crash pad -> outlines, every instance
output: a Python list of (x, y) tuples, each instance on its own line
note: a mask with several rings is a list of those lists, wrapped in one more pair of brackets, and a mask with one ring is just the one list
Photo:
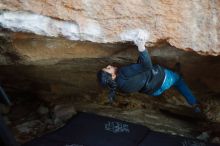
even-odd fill
[(23, 145), (26, 146), (135, 146), (139, 144), (146, 136), (150, 131), (149, 129), (141, 125), (130, 123), (112, 118), (100, 116), (94, 114), (86, 113), (78, 113), (78, 115), (73, 117), (64, 127), (51, 133), (45, 135), (39, 138), (37, 138)]
[(70, 120), (69, 120), (65, 126), (57, 130), (44, 135), (24, 144), (23, 146), (220, 146), (220, 145), (214, 144), (205, 143), (205, 142), (194, 139), (173, 135), (157, 132), (155, 132), (144, 126), (132, 123), (127, 122), (112, 118), (93, 114), (91, 113), (86, 113), (80, 112)]

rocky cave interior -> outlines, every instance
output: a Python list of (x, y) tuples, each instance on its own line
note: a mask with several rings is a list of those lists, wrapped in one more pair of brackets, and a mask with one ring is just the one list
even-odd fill
[(194, 114), (192, 109), (178, 92), (173, 89), (170, 89), (160, 97), (152, 97), (138, 93), (131, 94), (117, 93), (116, 101), (113, 105), (108, 104), (107, 95), (107, 90), (104, 90), (99, 87), (96, 80), (96, 72), (103, 67), (109, 64), (114, 64), (120, 66), (136, 62), (137, 56), (138, 55), (136, 46), (131, 43), (109, 43), (105, 44), (82, 41), (72, 41), (61, 38), (46, 37), (25, 33), (16, 33), (5, 30), (3, 30), (0, 37), (0, 76), (1, 86), (3, 87), (13, 103), (11, 107), (1, 104), (1, 112), (7, 124), (19, 143), (24, 143), (38, 136), (63, 126), (67, 120), (73, 116), (79, 111), (85, 111), (144, 125), (156, 131), (203, 139), (203, 140), (219, 143), (220, 129), (220, 56), (204, 56), (190, 50), (181, 50), (170, 45), (165, 41), (162, 40), (148, 48), (154, 64), (159, 64), (168, 67), (172, 69), (176, 63), (180, 63), (183, 76), (197, 98), (205, 105), (205, 109), (204, 113), (206, 118), (202, 118)]

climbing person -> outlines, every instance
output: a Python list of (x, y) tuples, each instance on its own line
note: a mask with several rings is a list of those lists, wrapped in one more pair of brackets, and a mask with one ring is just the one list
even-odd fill
[(197, 113), (201, 112), (200, 108), (199, 108), (197, 100), (181, 76), (177, 73), (159, 65), (153, 65), (147, 49), (145, 48), (145, 44), (148, 38), (148, 34), (140, 31), (137, 34), (133, 44), (137, 45), (139, 53), (139, 57), (137, 63), (135, 63), (125, 66), (119, 68), (115, 66), (109, 65), (107, 67), (103, 68), (97, 73), (97, 77), (98, 81), (101, 86), (109, 88), (109, 93), (108, 98), (110, 102), (114, 102), (116, 92), (117, 88), (118, 90), (126, 93), (139, 92), (147, 94), (151, 96), (158, 96), (168, 89), (173, 86), (183, 95), (188, 103), (193, 107), (195, 112)]

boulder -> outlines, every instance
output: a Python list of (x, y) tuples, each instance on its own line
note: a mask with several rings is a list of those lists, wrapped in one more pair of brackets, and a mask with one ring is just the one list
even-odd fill
[(72, 104), (59, 104), (61, 105), (56, 105), (53, 110), (53, 114), (54, 124), (61, 124), (69, 119), (78, 112), (75, 111), (75, 109)]
[(218, 55), (220, 54), (220, 45), (219, 41), (220, 29), (219, 30), (220, 24), (218, 23), (220, 16), (220, 1), (211, 1), (207, 0), (201, 1), (192, 1), (188, 0), (184, 1), (174, 0), (149, 0), (145, 1), (141, 0), (134, 1), (130, 0), (101, 1), (97, 0), (64, 0), (54, 1), (50, 0), (44, 1), (34, 0), (30, 1), (10, 0), (3, 0), (0, 4), (0, 9), (5, 10), (0, 13), (0, 24), (5, 28), (15, 31), (31, 32), (40, 35), (52, 36), (56, 37), (61, 36), (71, 40), (90, 41), (104, 43), (111, 42), (122, 42), (131, 41), (134, 33), (137, 29), (142, 29), (148, 31), (151, 35), (150, 39), (147, 45), (154, 45), (161, 42), (167, 42), (171, 45), (177, 48), (190, 51), (191, 50), (201, 54)]

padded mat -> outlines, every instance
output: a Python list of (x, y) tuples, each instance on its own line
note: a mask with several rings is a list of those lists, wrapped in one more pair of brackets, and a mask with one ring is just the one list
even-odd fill
[(152, 131), (152, 132), (149, 133), (141, 144), (137, 145), (140, 146), (220, 146), (218, 145), (205, 143), (205, 142), (199, 140), (188, 138), (183, 137), (179, 136), (166, 134)]
[(88, 113), (79, 113), (75, 116), (63, 127), (55, 131), (35, 139), (23, 145), (24, 146), (220, 146), (216, 144), (210, 144), (197, 140), (162, 133), (151, 131), (147, 127), (111, 118)]
[(150, 131), (149, 129), (143, 126), (126, 122), (119, 120), (87, 113), (78, 113), (78, 115), (73, 117), (64, 127), (51, 133), (45, 135), (39, 138), (37, 138), (26, 144), (23, 146), (137, 146), (145, 137)]

